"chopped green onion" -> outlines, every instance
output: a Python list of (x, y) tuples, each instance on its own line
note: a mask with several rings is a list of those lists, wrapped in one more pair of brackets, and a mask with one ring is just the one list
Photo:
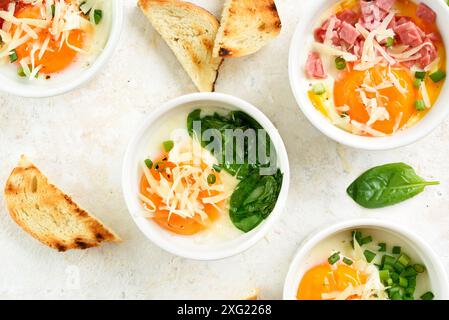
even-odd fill
[(444, 71), (440, 70), (437, 71), (429, 75), (430, 79), (435, 83), (442, 81), (446, 77), (446, 73)]
[(354, 231), (352, 232), (352, 236), (353, 240), (355, 238), (359, 244), (360, 244), (362, 237), (362, 233), (359, 231)]
[(416, 270), (411, 266), (409, 266), (405, 268), (404, 269), (401, 273), (401, 276), (405, 277), (409, 277), (416, 276), (417, 274)]
[(79, 7), (83, 14), (86, 15), (90, 12), (91, 9), (86, 6), (86, 1), (84, 1), (80, 3), (80, 7)]
[(384, 255), (382, 258), (382, 264), (383, 266), (388, 265), (395, 265), (393, 264), (397, 261), (396, 260), (393, 256), (388, 255)]
[(405, 254), (403, 253), (399, 256), (398, 261), (400, 263), (405, 267), (407, 267), (410, 263), (411, 259)]
[(420, 80), (424, 80), (426, 75), (426, 72), (424, 71), (416, 71), (415, 74), (415, 78)]
[(420, 79), (414, 79), (413, 86), (416, 88), (420, 88), (422, 83), (422, 80)]
[(415, 288), (410, 287), (410, 285), (406, 288), (405, 289), (405, 294), (407, 294), (413, 296), (414, 292), (415, 292)]
[(209, 174), (207, 178), (208, 185), (209, 184), (215, 184), (216, 180), (216, 176), (213, 174)]
[(377, 255), (373, 252), (369, 250), (365, 250), (364, 253), (364, 255), (368, 263), (372, 262), (376, 256)]
[(392, 253), (395, 254), (400, 254), (401, 252), (401, 247), (399, 246), (394, 246), (392, 249)]
[(353, 264), (353, 261), (350, 259), (346, 257), (344, 257), (343, 260), (344, 263), (349, 266)]
[(18, 76), (23, 77), (27, 76), (26, 75), (22, 66), (19, 66), (17, 70), (17, 72)]
[(416, 264), (413, 266), (416, 272), (419, 273), (423, 273), (426, 269), (424, 265), (418, 264)]
[(346, 61), (345, 59), (341, 57), (337, 57), (335, 60), (335, 64), (337, 69), (340, 70), (342, 70), (346, 68)]
[(10, 62), (12, 63), (18, 60), (18, 58), (17, 53), (15, 49), (14, 49), (12, 50), (11, 50), (9, 54)]
[(392, 279), (394, 283), (398, 283), (399, 281), (399, 277), (400, 277), (398, 273), (396, 272), (391, 272), (391, 279)]
[(94, 18), (95, 24), (97, 24), (98, 25), (102, 19), (102, 14), (103, 16), (102, 10), (98, 9), (95, 9), (94, 12)]
[(408, 286), (408, 281), (407, 279), (403, 277), (399, 277), (399, 286), (404, 287), (402, 288), (407, 288)]
[(408, 282), (408, 287), (414, 291), (414, 290), (416, 287), (416, 276), (412, 277), (409, 277), (407, 278)]
[(317, 95), (321, 95), (325, 93), (326, 92), (326, 88), (325, 87), (322, 83), (319, 83), (312, 86), (312, 88), (313, 93), (315, 93)]
[(168, 141), (163, 142), (163, 146), (165, 151), (168, 152), (169, 152), (173, 149), (174, 145), (174, 142), (172, 140), (168, 140)]
[(389, 278), (390, 280), (390, 272), (387, 270), (382, 270), (380, 271), (379, 272), (379, 276), (381, 281), (386, 281), (384, 282), (388, 281)]
[(51, 6), (52, 17), (55, 17), (55, 5), (54, 4), (52, 5)]
[(372, 242), (373, 239), (372, 236), (369, 236), (362, 238), (360, 242), (361, 245), (364, 245)]
[(391, 278), (387, 280), (387, 284), (388, 286), (392, 286), (393, 285), (393, 281)]
[(421, 299), (424, 300), (432, 300), (434, 299), (434, 295), (433, 293), (429, 291), (430, 292), (427, 292), (421, 296)]
[(214, 164), (213, 167), (213, 169), (217, 172), (221, 172), (222, 168), (219, 166)]
[(386, 243), (379, 243), (378, 246), (379, 246), (378, 251), (381, 252), (386, 252), (387, 245), (386, 244)]
[(153, 165), (153, 163), (150, 159), (146, 159), (144, 162), (148, 169), (152, 169)]
[(394, 42), (394, 38), (392, 37), (388, 37), (386, 43), (386, 47), (389, 48), (393, 46), (395, 41)]
[(335, 252), (335, 253), (331, 255), (328, 259), (329, 264), (332, 265), (333, 265), (340, 260), (340, 252)]
[(425, 102), (422, 100), (416, 100), (414, 105), (416, 110), (420, 111), (424, 111), (426, 108)]

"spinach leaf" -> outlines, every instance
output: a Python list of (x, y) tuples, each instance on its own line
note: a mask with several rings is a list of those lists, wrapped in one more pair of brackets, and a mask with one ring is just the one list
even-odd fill
[(262, 176), (257, 173), (254, 173), (240, 182), (231, 197), (230, 204), (230, 218), (234, 225), (239, 229), (245, 232), (249, 232), (255, 228), (265, 219), (270, 215), (276, 204), (282, 184), (283, 176), (279, 169), (276, 174), (271, 176)]
[[(190, 135), (197, 138), (202, 137), (204, 132), (209, 129), (215, 129), (219, 131), (221, 138), (221, 159), (217, 159), (220, 163), (221, 167), (240, 181), (238, 185), (231, 196), (230, 203), (230, 216), (231, 220), (236, 227), (244, 232), (248, 232), (254, 229), (265, 219), (270, 215), (275, 206), (282, 186), (283, 175), (278, 168), (274, 175), (260, 175), (260, 169), (272, 167), (276, 169), (276, 158), (271, 159), (271, 140), (267, 133), (264, 139), (259, 140), (259, 136), (256, 134), (256, 143), (248, 143), (248, 139), (244, 139), (243, 151), (235, 147), (236, 143), (234, 138), (230, 139), (226, 132), (228, 129), (245, 131), (249, 129), (258, 130), (263, 128), (258, 122), (246, 113), (239, 111), (233, 111), (226, 115), (222, 115), (217, 113), (201, 117), (201, 110), (193, 110), (188, 116), (187, 127)], [(233, 155), (233, 159), (226, 159), (226, 147), (232, 145)], [(259, 157), (258, 147), (265, 151), (266, 158), (270, 161), (262, 161)], [(195, 121), (201, 121), (201, 132), (196, 132), (194, 126)], [(256, 161), (249, 161), (249, 154), (256, 154)], [(200, 138), (202, 147), (206, 147), (210, 141), (204, 141)], [(237, 157), (244, 160), (242, 164), (236, 161)]]
[[(241, 111), (233, 111), (226, 115), (222, 115), (218, 113), (201, 117), (201, 109), (193, 110), (188, 116), (187, 121), (188, 132), (192, 136), (202, 137), (204, 132), (210, 129), (214, 129), (219, 131), (222, 139), (222, 143), (220, 152), (222, 156), (219, 160), (220, 164), (227, 172), (241, 180), (250, 175), (255, 171), (265, 167), (268, 168), (271, 166), (276, 167), (276, 163), (272, 163), (269, 161), (262, 161), (259, 158), (259, 153), (257, 148), (263, 148), (267, 159), (271, 159), (270, 148), (271, 141), (267, 133), (264, 141), (259, 139), (256, 131), (263, 128), (257, 121), (247, 114)], [(243, 154), (237, 154), (239, 148), (235, 148), (236, 140), (226, 135), (226, 130), (241, 130), (245, 132), (249, 129), (255, 130), (257, 143), (253, 144), (249, 144), (248, 139), (244, 139)], [(227, 159), (226, 154), (227, 146), (232, 146), (233, 154), (233, 159)], [(196, 120), (201, 122), (201, 132), (196, 132), (193, 124)], [(255, 163), (249, 163), (248, 159), (250, 154), (256, 154), (256, 159)], [(201, 138), (201, 146), (206, 147), (210, 141), (204, 141)], [(236, 161), (237, 157), (244, 160), (240, 162)], [(250, 149), (255, 147), (256, 150)]]
[(396, 204), (411, 198), (424, 191), (425, 186), (436, 185), (440, 182), (428, 182), (417, 175), (413, 168), (406, 164), (402, 163), (393, 163), (372, 168), (363, 174), (351, 184), (347, 190), (348, 195), (356, 202), (363, 207), (368, 208), (380, 208)]

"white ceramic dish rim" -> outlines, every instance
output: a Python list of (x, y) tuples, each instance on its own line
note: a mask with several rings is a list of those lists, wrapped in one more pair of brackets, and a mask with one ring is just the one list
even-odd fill
[[(305, 80), (305, 72), (303, 72), (305, 42), (306, 37), (313, 32), (311, 26), (315, 26), (317, 17), (332, 3), (336, 3), (336, 0), (316, 0), (308, 2), (309, 8), (303, 11), (309, 13), (298, 24), (290, 46), (289, 59), (289, 75), (291, 87), (299, 107), (311, 123), (324, 134), (337, 142), (354, 148), (368, 150), (388, 150), (405, 146), (417, 141), (431, 133), (435, 129), (446, 119), (449, 114), (449, 109), (444, 103), (449, 100), (449, 79), (447, 79), (439, 98), (435, 104), (426, 116), (413, 126), (392, 136), (379, 138), (365, 137), (356, 135), (348, 132), (335, 126), (313, 106), (307, 96), (307, 90), (301, 85)], [(417, 2), (423, 2), (435, 10), (438, 14), (438, 18), (437, 22), (447, 50), (449, 43), (449, 30), (445, 28), (444, 23), (449, 20), (449, 8), (443, 0), (414, 0)], [(448, 63), (449, 54), (446, 58)]]
[[(162, 105), (148, 116), (140, 128), (130, 142), (126, 151), (123, 163), (122, 172), (122, 187), (125, 200), (130, 214), (134, 221), (147, 238), (164, 250), (178, 256), (190, 259), (206, 261), (222, 259), (236, 255), (245, 251), (254, 245), (265, 236), (272, 226), (279, 218), (283, 211), (285, 206), (288, 194), (290, 181), (290, 174), (289, 163), (286, 149), (282, 139), (278, 131), (268, 118), (257, 108), (249, 103), (241, 99), (230, 95), (218, 93), (193, 93), (176, 98)], [(247, 113), (257, 120), (267, 132), (272, 140), (276, 149), (279, 163), (283, 163), (282, 168), (284, 176), (280, 194), (274, 209), (268, 218), (254, 230), (249, 233), (250, 235), (246, 240), (232, 247), (221, 249), (214, 252), (197, 252), (193, 250), (187, 250), (180, 248), (150, 232), (147, 232), (141, 223), (133, 215), (135, 196), (132, 191), (130, 173), (130, 169), (135, 165), (133, 156), (141, 139), (148, 128), (161, 117), (174, 109), (184, 106), (193, 102), (199, 102), (202, 101), (209, 101), (231, 105), (237, 110), (241, 110)]]
[(12, 82), (8, 82), (0, 83), (0, 90), (4, 92), (18, 96), (29, 98), (42, 98), (51, 97), (63, 94), (75, 89), (88, 81), (102, 68), (112, 55), (119, 42), (124, 18), (123, 1), (119, 0), (113, 0), (112, 11), (111, 28), (108, 39), (104, 48), (91, 66), (81, 73), (81, 75), (73, 78), (60, 84), (59, 86), (52, 88), (39, 87), (38, 89), (27, 84), (20, 84)]
[(435, 275), (438, 280), (437, 282), (438, 288), (432, 288), (432, 291), (438, 293), (438, 299), (449, 299), (449, 282), (447, 274), (443, 265), (440, 259), (429, 245), (421, 237), (394, 223), (375, 219), (353, 219), (334, 224), (311, 236), (305, 240), (295, 255), (290, 265), (288, 273), (285, 279), (283, 294), (284, 300), (296, 300), (296, 294), (300, 279), (296, 278), (297, 272), (308, 253), (317, 245), (333, 235), (347, 230), (368, 228), (377, 229), (385, 229), (393, 232), (405, 238), (417, 248), (428, 260), (423, 262), (428, 266), (431, 265)]

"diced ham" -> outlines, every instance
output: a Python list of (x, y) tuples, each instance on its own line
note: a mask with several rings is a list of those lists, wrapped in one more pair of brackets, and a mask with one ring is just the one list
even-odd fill
[(394, 28), (394, 31), (398, 36), (402, 44), (409, 45), (413, 47), (415, 47), (423, 43), (422, 30), (420, 30), (418, 26), (414, 23), (410, 21), (399, 25)]
[(354, 45), (355, 42), (360, 34), (355, 27), (348, 23), (347, 22), (343, 22), (341, 28), (339, 32), (339, 37), (346, 42), (350, 46)]
[(323, 79), (327, 78), (320, 55), (316, 52), (310, 52), (308, 56), (308, 57), (305, 68), (306, 68), (306, 74), (308, 78)]
[(416, 15), (425, 22), (430, 23), (434, 23), (436, 20), (437, 15), (436, 14), (432, 9), (425, 4), (424, 3), (420, 3), (418, 6), (417, 10)]
[(421, 68), (425, 68), (426, 67), (435, 60), (438, 56), (438, 52), (436, 47), (432, 44), (433, 45), (427, 45), (422, 48), (419, 52), (421, 54), (421, 58), (418, 61), (418, 63)]
[(389, 11), (391, 9), (394, 4), (396, 0), (375, 0), (375, 4), (380, 8), (385, 11)]
[(336, 14), (336, 16), (340, 21), (345, 22), (351, 25), (355, 25), (358, 21), (359, 20), (359, 16), (355, 11), (348, 9), (346, 9)]
[(382, 9), (377, 5), (375, 1), (360, 0), (360, 4), (361, 12), (362, 13), (361, 24), (363, 26), (370, 31), (371, 31), (377, 28), (388, 13), (388, 12)]
[(324, 22), (321, 27), (316, 29), (314, 33), (314, 37), (317, 42), (323, 43), (325, 39), (326, 33), (331, 19), (334, 19), (334, 26), (333, 30), (332, 39), (333, 44), (338, 45), (340, 41), (339, 38), (338, 34), (336, 31), (340, 28), (341, 24), (341, 22), (338, 18), (333, 16), (334, 17), (331, 17), (325, 21)]

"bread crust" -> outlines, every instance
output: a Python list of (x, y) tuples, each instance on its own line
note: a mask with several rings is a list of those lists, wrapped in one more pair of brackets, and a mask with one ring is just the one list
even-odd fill
[(221, 25), (216, 38), (214, 49), (214, 56), (220, 56), (226, 58), (245, 56), (256, 52), (262, 48), (270, 40), (276, 37), (281, 33), (282, 25), (274, 0), (227, 0), (223, 11)]
[[(117, 242), (122, 240), (115, 233), (103, 225), (100, 221), (78, 206), (74, 201), (55, 186), (49, 183), (47, 178), (26, 157), (22, 156), (17, 167), (14, 168), (5, 185), (4, 194), (8, 211), (12, 219), (24, 230), (42, 243), (61, 252), (73, 249), (85, 249), (97, 246), (102, 242)], [(82, 234), (73, 232), (75, 230), (83, 230)], [(60, 226), (61, 230), (56, 230), (54, 226)], [(67, 236), (60, 236), (65, 231), (67, 232)], [(71, 221), (72, 225), (66, 225), (67, 221)], [(60, 213), (62, 208), (65, 213)], [(74, 221), (78, 225), (73, 225)]]

